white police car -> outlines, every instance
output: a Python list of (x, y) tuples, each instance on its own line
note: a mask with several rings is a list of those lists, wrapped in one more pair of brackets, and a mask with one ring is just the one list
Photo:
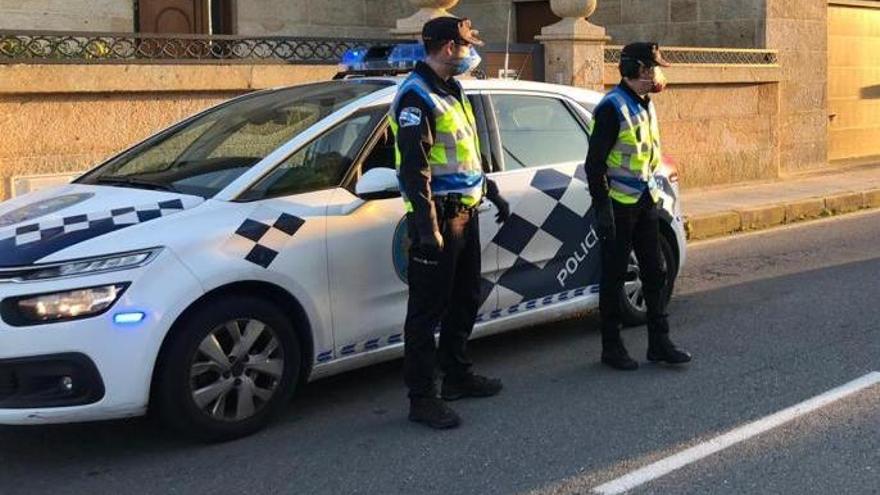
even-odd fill
[[(299, 383), (400, 356), (407, 295), (404, 214), (394, 167), (393, 143), (385, 117), (401, 78), (363, 78), (325, 82), (247, 94), (198, 114), (125, 151), (66, 186), (19, 197), (0, 205), (0, 424), (36, 424), (85, 421), (134, 416), (155, 410), (171, 425), (205, 440), (228, 439), (254, 432), (287, 404)], [(496, 225), (491, 202), (482, 204), (483, 300), (475, 336), (556, 320), (598, 305), (599, 256), (583, 165), (587, 149), (586, 123), (601, 94), (569, 87), (503, 80), (464, 80), (463, 84), (476, 112), (485, 166), (511, 205), (512, 215), (504, 225)], [(664, 167), (657, 178), (664, 188), (662, 246), (671, 284), (684, 262), (685, 246), (674, 173)], [(636, 264), (626, 288), (627, 314), (633, 324), (644, 318)]]

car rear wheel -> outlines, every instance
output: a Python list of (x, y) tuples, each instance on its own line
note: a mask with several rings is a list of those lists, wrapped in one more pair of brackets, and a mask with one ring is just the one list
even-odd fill
[[(647, 320), (647, 312), (639, 265), (634, 253), (630, 253), (630, 260), (627, 270), (626, 280), (621, 298), (622, 311), (621, 313), (623, 324), (627, 326), (636, 326), (645, 324)], [(677, 261), (670, 243), (665, 236), (661, 235), (659, 240), (661, 255), (661, 262), (666, 269), (666, 282), (662, 296), (668, 304), (671, 297), (677, 272)]]
[(225, 441), (248, 435), (262, 428), (290, 402), (301, 372), (301, 355), (299, 342), (289, 320), (275, 305), (260, 299), (243, 296), (232, 296), (212, 301), (198, 308), (183, 320), (170, 338), (157, 375), (157, 409), (162, 420), (174, 429), (203, 441)]

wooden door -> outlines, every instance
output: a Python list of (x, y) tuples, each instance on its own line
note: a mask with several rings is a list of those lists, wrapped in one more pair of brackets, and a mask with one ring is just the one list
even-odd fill
[(139, 31), (143, 33), (184, 34), (209, 34), (210, 28), (207, 0), (139, 0), (138, 5)]
[(541, 29), (546, 26), (553, 24), (561, 20), (551, 9), (549, 0), (542, 0), (540, 1), (528, 1), (515, 3), (516, 25), (516, 41), (519, 43), (536, 43), (535, 37), (541, 34)]

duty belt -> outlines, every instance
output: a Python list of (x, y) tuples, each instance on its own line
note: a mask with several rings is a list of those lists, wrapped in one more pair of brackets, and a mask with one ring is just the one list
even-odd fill
[(476, 206), (468, 206), (462, 203), (462, 195), (459, 193), (450, 193), (442, 195), (436, 195), (432, 197), (438, 210), (438, 215), (444, 215), (448, 217), (452, 217), (463, 212), (471, 212), (476, 210)]

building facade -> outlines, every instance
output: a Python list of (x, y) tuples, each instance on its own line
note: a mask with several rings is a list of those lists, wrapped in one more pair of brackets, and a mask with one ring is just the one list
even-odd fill
[[(29, 0), (0, 0), (0, 29), (21, 29), (67, 31), (146, 32), (334, 37), (338, 36), (379, 38), (386, 37), (398, 19), (410, 16), (420, 5), (452, 3), (454, 13), (472, 18), (489, 42), (500, 43), (506, 40), (508, 13), (511, 19), (511, 39), (520, 43), (532, 43), (543, 27), (559, 20), (552, 10), (550, 0), (466, 0), (433, 2), (429, 0)], [(591, 22), (605, 27), (613, 40), (655, 39), (669, 45), (741, 48), (761, 48), (765, 46), (769, 19), (786, 16), (795, 11), (808, 10), (812, 0), (599, 0)]]
[[(740, 64), (737, 79), (711, 81), (713, 63), (702, 63), (698, 71), (680, 69), (686, 75), (670, 93), (660, 97), (668, 147), (676, 151), (680, 161), (697, 162), (717, 153), (711, 164), (693, 164), (684, 184), (709, 185), (785, 175), (855, 161), (880, 160), (880, 0), (27, 0), (0, 0), (0, 30), (21, 31), (31, 30), (104, 32), (389, 39), (399, 22), (424, 7), (448, 7), (453, 14), (470, 17), (496, 51), (485, 58), (497, 61), (507, 35), (509, 17), (511, 41), (521, 46), (539, 46), (534, 39), (544, 27), (559, 21), (560, 4), (597, 7), (588, 20), (605, 29), (612, 46), (636, 40), (655, 40), (666, 46), (773, 50), (778, 62), (770, 79)], [(8, 122), (9, 132), (21, 138), (0, 146), (0, 168), (13, 168), (22, 174), (42, 163), (34, 173), (76, 169), (165, 123), (164, 115), (181, 115), (193, 110), (192, 101), (210, 101), (270, 83), (277, 84), (310, 77), (304, 66), (276, 66), (270, 80), (255, 82), (243, 79), (230, 88), (205, 83), (210, 73), (229, 69), (179, 65), (172, 70), (163, 66), (139, 67), (164, 83), (172, 71), (179, 87), (154, 90), (125, 82), (105, 89), (88, 75), (124, 69), (54, 66), (15, 67), (7, 61), (0, 87), (0, 105), (28, 122)], [(158, 108), (169, 101), (169, 94), (174, 94), (180, 110), (148, 113), (150, 120), (112, 144), (71, 157), (83, 142), (108, 143), (107, 139), (78, 139), (74, 144), (46, 135), (46, 147), (59, 146), (59, 151), (41, 151), (32, 157), (20, 154), (35, 148), (21, 130), (34, 128), (24, 109), (39, 117), (51, 101), (65, 102), (74, 121), (89, 100), (98, 106), (119, 98), (122, 113), (126, 100)], [(605, 84), (614, 84), (614, 66), (605, 67)], [(693, 136), (708, 129), (718, 135), (698, 139)], [(525, 67), (528, 50), (515, 63)], [(82, 123), (72, 122), (70, 128), (81, 133)], [(50, 81), (63, 81), (59, 87), (50, 87)], [(331, 65), (320, 74), (332, 73)]]

